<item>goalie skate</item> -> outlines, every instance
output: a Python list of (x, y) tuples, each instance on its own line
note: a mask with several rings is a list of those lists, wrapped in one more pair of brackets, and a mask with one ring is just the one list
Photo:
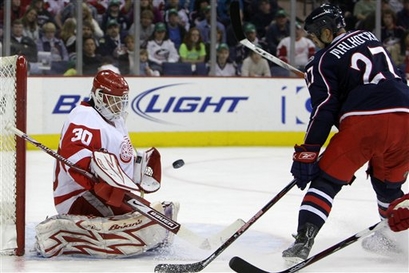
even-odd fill
[[(178, 202), (171, 202), (165, 201), (161, 203), (164, 210), (164, 215), (165, 215), (175, 221), (177, 221), (177, 217), (180, 207), (180, 203)], [(171, 232), (168, 230), (166, 230), (167, 235), (163, 242), (161, 243), (160, 247), (165, 247), (173, 244), (175, 234)]]

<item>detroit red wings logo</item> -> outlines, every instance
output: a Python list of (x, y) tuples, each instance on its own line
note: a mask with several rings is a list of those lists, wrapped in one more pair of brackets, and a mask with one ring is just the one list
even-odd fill
[(125, 163), (129, 163), (131, 160), (133, 156), (133, 147), (128, 137), (125, 137), (123, 142), (121, 144), (120, 152), (119, 156), (121, 161)]

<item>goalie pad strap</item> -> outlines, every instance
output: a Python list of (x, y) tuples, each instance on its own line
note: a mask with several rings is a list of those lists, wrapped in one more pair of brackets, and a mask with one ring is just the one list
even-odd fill
[(97, 210), (105, 217), (109, 216), (113, 216), (114, 214), (111, 208), (102, 203), (95, 195), (89, 192), (85, 192), (81, 197), (83, 198), (91, 205)]

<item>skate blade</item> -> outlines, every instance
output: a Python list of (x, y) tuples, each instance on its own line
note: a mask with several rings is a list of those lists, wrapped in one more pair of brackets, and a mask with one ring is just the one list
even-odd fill
[(297, 257), (283, 257), (285, 261), (286, 266), (289, 267), (293, 266), (294, 265), (304, 261), (304, 259)]

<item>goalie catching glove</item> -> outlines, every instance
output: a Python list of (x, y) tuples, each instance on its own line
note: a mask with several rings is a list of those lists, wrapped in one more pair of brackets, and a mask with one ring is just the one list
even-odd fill
[(151, 193), (156, 191), (160, 189), (161, 183), (161, 157), (159, 151), (153, 147), (144, 152), (137, 152), (135, 163), (134, 176), (134, 180), (140, 189), (147, 193)]
[(300, 145), (295, 145), (295, 151), (293, 155), (293, 163), (291, 168), (291, 172), (296, 180), (297, 186), (302, 190), (304, 190), (308, 183), (316, 177), (318, 176), (320, 171), (317, 160), (321, 146), (319, 145), (305, 144)]
[(408, 229), (409, 229), (409, 194), (407, 194), (397, 199), (390, 204), (387, 211), (387, 215), (389, 227), (394, 231), (396, 232), (401, 231)]

